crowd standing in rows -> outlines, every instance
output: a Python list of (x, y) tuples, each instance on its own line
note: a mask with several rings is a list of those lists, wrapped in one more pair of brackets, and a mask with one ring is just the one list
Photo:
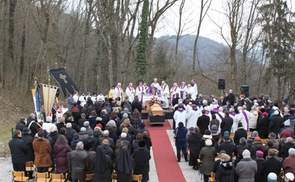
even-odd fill
[[(68, 179), (84, 181), (86, 173), (95, 173), (94, 181), (109, 181), (114, 168), (118, 176), (118, 181), (131, 181), (132, 174), (143, 174), (143, 181), (149, 181), (148, 177), (151, 141), (149, 133), (141, 119), (141, 111), (143, 107), (143, 98), (146, 94), (158, 97), (171, 98), (170, 105), (173, 110), (173, 127), (175, 135), (175, 143), (177, 151), (177, 161), (180, 162), (182, 152), (186, 162), (195, 169), (199, 169), (204, 176), (204, 181), (208, 181), (211, 172), (216, 172), (216, 181), (224, 181), (226, 175), (228, 181), (268, 181), (273, 179), (275, 174), (280, 179), (280, 168), (283, 167), (286, 175), (285, 179), (294, 180), (295, 167), (292, 166), (295, 152), (293, 139), (295, 120), (294, 105), (288, 105), (286, 98), (280, 108), (266, 96), (255, 98), (246, 98), (242, 95), (237, 100), (232, 90), (217, 99), (212, 95), (207, 99), (203, 98), (202, 94), (198, 94), (197, 85), (193, 80), (187, 86), (184, 81), (179, 87), (175, 82), (170, 90), (167, 84), (163, 80), (160, 86), (156, 78), (149, 88), (145, 83), (141, 83), (134, 89), (131, 82), (126, 89), (125, 96), (120, 83), (111, 88), (106, 98), (102, 93), (90, 95), (90, 93), (70, 95), (67, 100), (68, 111), (63, 115), (57, 110), (53, 109), (52, 116), (43, 117), (43, 123), (37, 122), (33, 113), (27, 118), (21, 118), (14, 133), (14, 137), (9, 144), (11, 151), (14, 170), (23, 171), (26, 161), (33, 161), (40, 172), (48, 171), (49, 167), (57, 173), (68, 173)], [(217, 152), (221, 160), (215, 161)], [(266, 163), (271, 161), (276, 164), (270, 165)], [(249, 132), (253, 132), (251, 137), (247, 137)], [(267, 143), (262, 143), (263, 139), (268, 139)], [(197, 162), (200, 158), (202, 165)], [(189, 149), (189, 156), (186, 150)], [(271, 167), (276, 169), (267, 169)], [(32, 174), (28, 173), (30, 178)]]
[(181, 151), (185, 160), (193, 169), (198, 170), (203, 174), (204, 181), (207, 182), (213, 172), (216, 182), (231, 182), (235, 181), (242, 182), (272, 182), (281, 181), (282, 177), (286, 181), (294, 181), (295, 167), (295, 151), (294, 138), (295, 108), (294, 104), (288, 105), (288, 99), (285, 99), (281, 104), (274, 103), (267, 96), (263, 96), (256, 98), (245, 98), (242, 93), (237, 100), (231, 89), (225, 96), (217, 99), (212, 95), (205, 100), (200, 93), (195, 100), (188, 94), (186, 99), (181, 99), (178, 94), (172, 102), (174, 107), (174, 124), (175, 144), (177, 152), (177, 161), (181, 162)]
[[(92, 97), (88, 96), (84, 96), (87, 102), (82, 106), (79, 100), (72, 105), (68, 104), (68, 111), (63, 114), (62, 117), (57, 117), (58, 111), (52, 116), (45, 117), (43, 122), (37, 122), (34, 112), (28, 118), (22, 117), (16, 126), (13, 138), (9, 143), (14, 171), (25, 171), (25, 163), (32, 160), (37, 168), (37, 172), (47, 172), (49, 171), (64, 174), (66, 178), (72, 181), (85, 181), (86, 174), (94, 173), (94, 181), (110, 182), (114, 170), (117, 175), (117, 180), (124, 182), (132, 181), (132, 174), (142, 174), (142, 181), (149, 181), (149, 170), (150, 150), (152, 146), (152, 142), (149, 133), (141, 119), (141, 113), (142, 105), (136, 95), (132, 103), (128, 101), (128, 96), (124, 102), (117, 101), (120, 99), (107, 98), (93, 102)], [(33, 179), (33, 172), (27, 172), (26, 175)]]

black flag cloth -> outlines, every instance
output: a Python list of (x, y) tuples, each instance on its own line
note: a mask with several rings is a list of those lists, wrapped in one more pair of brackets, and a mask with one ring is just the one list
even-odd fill
[(65, 97), (66, 95), (66, 91), (67, 91), (72, 94), (74, 94), (75, 91), (79, 91), (76, 85), (69, 75), (68, 74), (64, 68), (58, 68), (60, 69), (56, 69), (50, 70), (50, 73), (59, 84), (62, 91)]

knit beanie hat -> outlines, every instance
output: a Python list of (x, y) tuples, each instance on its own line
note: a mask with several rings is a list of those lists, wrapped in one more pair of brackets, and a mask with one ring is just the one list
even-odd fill
[(291, 155), (295, 155), (295, 149), (294, 148), (290, 148), (288, 151), (288, 154)]
[(247, 149), (245, 149), (242, 154), (242, 155), (244, 159), (247, 158), (251, 158), (251, 154), (249, 150)]
[(263, 158), (264, 153), (260, 150), (257, 150), (256, 153), (256, 157), (259, 158)]
[(254, 142), (261, 142), (261, 138), (259, 137), (255, 137), (254, 140)]
[(290, 172), (289, 172), (285, 174), (285, 178), (291, 181), (295, 180), (294, 179), (294, 175)]
[(208, 146), (212, 146), (212, 140), (211, 139), (207, 139), (205, 142), (205, 145)]
[(277, 175), (273, 172), (272, 172), (268, 174), (267, 179), (268, 182), (277, 182)]

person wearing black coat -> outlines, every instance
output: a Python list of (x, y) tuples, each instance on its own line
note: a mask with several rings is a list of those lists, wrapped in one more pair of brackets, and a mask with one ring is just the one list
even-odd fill
[(268, 113), (267, 112), (263, 112), (262, 114), (262, 118), (258, 121), (257, 128), (258, 134), (259, 132), (259, 137), (262, 139), (267, 139), (268, 137), (268, 129), (270, 122), (268, 115)]
[[(180, 98), (178, 93), (176, 93), (176, 97), (172, 100), (172, 106), (174, 106), (180, 102), (178, 101)], [(175, 110), (176, 110), (176, 109), (175, 108)]]
[(15, 129), (18, 130), (23, 131), (23, 130), (26, 126), (26, 122), (24, 117), (21, 117), (20, 120), (16, 125)]
[(102, 146), (101, 145), (96, 148), (96, 154), (94, 162), (94, 182), (111, 182), (112, 164), (113, 164), (110, 156), (106, 155), (104, 151)]
[(265, 153), (263, 154), (267, 154), (267, 150), (266, 146), (264, 146), (262, 142), (260, 137), (255, 137), (251, 147), (250, 149), (251, 155), (251, 157), (254, 161), (256, 158), (256, 151), (259, 150), (263, 152)]
[(274, 115), (271, 119), (270, 124), (268, 128), (270, 134), (271, 132), (275, 133), (277, 138), (281, 128), (282, 128), (283, 124), (283, 118), (279, 115), (279, 111), (275, 110), (277, 111), (274, 111)]
[(281, 144), (280, 155), (281, 156), (283, 160), (289, 156), (288, 150), (291, 148), (295, 148), (295, 145), (293, 139), (294, 138), (288, 137), (285, 139), (285, 142)]
[(221, 126), (221, 131), (222, 137), (225, 131), (226, 131), (230, 132), (233, 124), (233, 118), (230, 117), (228, 112), (226, 112), (224, 113), (225, 117), (222, 119)]
[(229, 93), (227, 97), (227, 101), (231, 104), (230, 105), (234, 106), (235, 102), (235, 95), (234, 95), (232, 90), (230, 88)]
[(239, 144), (237, 145), (235, 145), (235, 149), (234, 154), (236, 156), (235, 165), (243, 159), (242, 152), (246, 149), (250, 150), (248, 144), (247, 146), (247, 142), (246, 138), (242, 137), (239, 141)]
[(131, 105), (132, 109), (132, 113), (133, 112), (135, 108), (136, 109), (139, 111), (140, 114), (142, 110), (142, 105), (139, 100), (137, 95), (136, 97), (135, 95), (134, 100)]
[[(32, 144), (33, 140), (34, 142), (33, 136), (32, 138), (29, 134), (29, 132), (28, 128), (24, 128), (22, 132), (22, 138), (21, 138), (25, 143), (28, 150), (28, 153), (26, 155), (26, 162), (30, 161), (34, 161), (34, 152)], [(29, 171), (28, 174), (28, 176), (31, 180), (33, 173), (33, 171)]]
[(131, 157), (128, 148), (125, 146), (123, 146), (119, 155), (116, 159), (115, 165), (116, 167), (117, 177), (117, 181), (120, 182), (132, 182), (132, 171), (134, 170), (135, 166), (135, 162)]
[(263, 161), (264, 163), (264, 159), (263, 157), (264, 153), (262, 151), (258, 150), (257, 152), (256, 150), (256, 159), (255, 159), (257, 166), (257, 171), (255, 175), (255, 182), (260, 182), (262, 178), (261, 174), (260, 173), (260, 172), (262, 165)]
[(215, 177), (215, 181), (218, 182), (234, 182), (234, 174), (235, 174), (234, 170), (234, 166), (231, 160), (230, 159), (231, 157), (229, 155), (225, 154), (221, 154), (221, 162), (217, 170)]
[(228, 135), (224, 135), (223, 137), (223, 141), (220, 145), (218, 149), (218, 153), (219, 152), (222, 150), (224, 150), (228, 156), (229, 155), (231, 159), (231, 157), (235, 150), (235, 145), (231, 142), (229, 137)]
[(206, 112), (206, 110), (202, 110), (202, 116), (199, 117), (197, 121), (197, 125), (199, 128), (201, 134), (204, 135), (205, 131), (209, 129), (208, 128), (210, 121), (210, 117), (205, 114)]
[(15, 130), (13, 134), (14, 135), (12, 140), (9, 142), (9, 146), (11, 153), (11, 157), (14, 171), (24, 171), (25, 169), (26, 158), (27, 156), (28, 150), (26, 146), (26, 144), (22, 139), (21, 140), (22, 134), (20, 130)]
[(190, 151), (189, 160), (189, 166), (193, 166), (193, 169), (198, 169), (198, 164), (197, 160), (199, 156), (200, 152), (200, 142), (202, 138), (202, 134), (199, 132), (199, 128), (197, 126), (195, 129), (195, 132), (191, 133), (189, 137), (188, 138), (188, 147)]
[(134, 174), (139, 175), (137, 174), (142, 174), (142, 182), (146, 182), (149, 181), (149, 161), (151, 158), (150, 151), (147, 150), (145, 146), (145, 142), (144, 141), (140, 141), (138, 144), (139, 148), (135, 149), (133, 153), (132, 157), (134, 160), (136, 165), (135, 166), (133, 173)]
[(259, 172), (261, 174), (262, 178), (260, 182), (267, 182), (267, 176), (270, 172), (274, 172), (277, 176), (280, 176), (280, 173), (282, 165), (280, 161), (275, 158), (276, 154), (276, 150), (274, 149), (269, 149), (268, 152), (268, 157), (264, 162), (263, 160), (261, 168)]
[(238, 145), (239, 143), (240, 138), (245, 137), (243, 138), (247, 138), (247, 132), (243, 127), (242, 123), (240, 122), (239, 121), (238, 128), (235, 132), (233, 140), (234, 140), (235, 145)]

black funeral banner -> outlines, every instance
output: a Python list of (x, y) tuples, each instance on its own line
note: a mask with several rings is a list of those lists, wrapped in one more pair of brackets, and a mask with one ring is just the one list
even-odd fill
[(50, 70), (50, 73), (59, 84), (62, 91), (65, 97), (66, 95), (66, 91), (68, 91), (68, 93), (74, 94), (75, 91), (79, 91), (76, 85), (69, 75), (68, 74), (64, 68), (58, 68), (60, 69), (56, 69)]

